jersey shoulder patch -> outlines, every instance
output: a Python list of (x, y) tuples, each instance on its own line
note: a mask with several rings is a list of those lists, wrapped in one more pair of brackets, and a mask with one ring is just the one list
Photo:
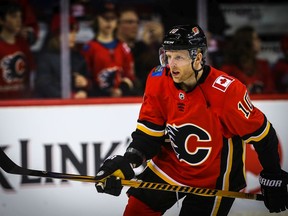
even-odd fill
[(156, 67), (152, 70), (151, 76), (154, 77), (161, 76), (164, 70), (164, 67), (163, 67), (160, 65)]
[(217, 77), (212, 85), (212, 87), (217, 89), (223, 92), (225, 92), (228, 88), (230, 85), (235, 79), (229, 76), (223, 75), (221, 75)]

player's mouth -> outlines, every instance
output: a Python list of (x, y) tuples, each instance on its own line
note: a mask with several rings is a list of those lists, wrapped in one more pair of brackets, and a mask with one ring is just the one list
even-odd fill
[(181, 72), (176, 71), (172, 71), (171, 73), (173, 77), (178, 77), (180, 73)]

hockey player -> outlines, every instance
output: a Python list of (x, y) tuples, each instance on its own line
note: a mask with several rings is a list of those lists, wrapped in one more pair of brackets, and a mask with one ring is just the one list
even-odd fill
[[(197, 25), (178, 25), (169, 30), (164, 39), (160, 54), (161, 65), (154, 68), (149, 75), (136, 129), (132, 134), (133, 139), (124, 155), (116, 155), (106, 159), (96, 176), (96, 180), (105, 180), (95, 185), (98, 192), (119, 195), (122, 187), (119, 179), (130, 179), (134, 177), (133, 168), (140, 166), (143, 162), (147, 161), (147, 167), (138, 177), (144, 181), (174, 184), (234, 191), (239, 191), (245, 187), (245, 172), (243, 168), (245, 160), (245, 144), (252, 144), (258, 154), (263, 170), (260, 175), (260, 183), (266, 206), (270, 212), (277, 212), (284, 211), (288, 208), (287, 193), (287, 173), (281, 169), (278, 151), (278, 138), (272, 125), (263, 113), (251, 103), (245, 85), (233, 77), (229, 76), (225, 73), (205, 64), (205, 53), (207, 49), (206, 37), (202, 29)], [(181, 194), (164, 191), (130, 188), (127, 192), (129, 200), (124, 212), (124, 216), (158, 216), (174, 205), (177, 200), (184, 197), (180, 212), (180, 216), (197, 215), (228, 215), (233, 203), (234, 198), (204, 196)], [(170, 138), (170, 142), (165, 142), (166, 135)], [(278, 184), (268, 184), (272, 181)]]

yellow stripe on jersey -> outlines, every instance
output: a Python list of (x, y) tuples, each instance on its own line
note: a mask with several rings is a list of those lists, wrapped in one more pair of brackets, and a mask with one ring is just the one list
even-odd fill
[(147, 166), (158, 176), (166, 182), (171, 185), (175, 185), (186, 186), (188, 185), (184, 185), (174, 180), (165, 173), (151, 160), (147, 163)]
[[(228, 150), (227, 159), (226, 170), (224, 174), (223, 179), (222, 190), (226, 190), (229, 191), (229, 181), (231, 170), (233, 159), (233, 144), (232, 139), (228, 139)], [(222, 197), (216, 197), (214, 203), (213, 209), (211, 215), (216, 216), (218, 212), (222, 199)]]
[(163, 130), (157, 131), (147, 127), (143, 124), (139, 123), (137, 123), (137, 129), (140, 130), (145, 133), (151, 136), (158, 137), (160, 137), (164, 135), (165, 134), (165, 130)]
[(242, 155), (243, 169), (243, 175), (246, 182), (246, 169), (245, 165), (246, 157), (246, 144), (243, 140), (242, 143), (242, 147), (243, 151)]
[(257, 136), (253, 136), (245, 140), (244, 139), (245, 143), (250, 143), (252, 141), (257, 142), (263, 139), (268, 133), (270, 129), (270, 125), (271, 126), (269, 121), (267, 121), (266, 126), (262, 133), (261, 133)]
[(231, 170), (233, 159), (233, 143), (231, 138), (229, 139), (228, 140), (228, 152), (227, 165), (225, 175), (224, 173), (223, 184), (222, 189), (225, 190), (229, 190), (229, 181)]

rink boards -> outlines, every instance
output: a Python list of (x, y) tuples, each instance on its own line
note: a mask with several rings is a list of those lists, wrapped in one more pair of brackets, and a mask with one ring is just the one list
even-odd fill
[[(131, 139), (131, 132), (135, 129), (141, 100), (137, 99), (131, 101), (121, 100), (116, 103), (109, 101), (99, 102), (92, 100), (87, 103), (63, 102), (56, 101), (39, 103), (40, 102), (0, 104), (0, 145), (14, 162), (33, 169), (89, 175), (94, 175), (105, 158), (111, 154), (122, 154)], [(127, 200), (124, 189), (120, 197), (115, 197), (97, 193), (92, 183), (70, 182), (32, 177), (11, 175), (0, 170), (0, 216), (28, 216), (35, 215), (48, 216), (52, 215), (73, 216), (79, 215), (92, 216), (98, 215), (102, 216), (121, 215)], [(288, 101), (283, 99), (271, 100), (253, 100), (254, 105), (261, 109), (276, 129), (280, 140), (281, 163), (284, 169), (288, 171), (288, 135), (287, 127), (288, 117), (287, 113)], [(250, 158), (246, 165), (248, 169), (246, 174), (248, 185), (244, 192), (259, 193), (258, 175), (261, 169), (254, 151), (249, 145), (247, 152)], [(237, 200), (231, 211), (231, 215), (244, 215), (255, 214), (263, 215), (267, 212), (262, 202), (258, 201)], [(164, 215), (167, 216), (177, 215), (179, 209), (176, 205)]]

